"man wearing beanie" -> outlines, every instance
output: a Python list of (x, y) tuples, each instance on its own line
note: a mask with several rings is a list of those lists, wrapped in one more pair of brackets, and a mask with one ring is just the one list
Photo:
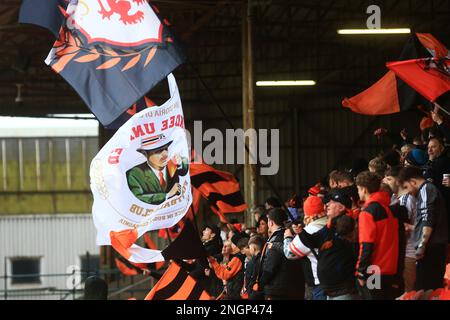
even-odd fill
[(420, 149), (412, 149), (407, 155), (405, 159), (405, 165), (420, 167), (424, 166), (427, 162), (428, 160), (428, 156), (426, 152)]
[[(311, 297), (311, 300), (326, 300), (326, 296), (323, 290), (319, 285), (320, 284), (317, 272), (317, 254), (315, 250), (304, 245), (301, 241), (298, 235), (294, 238), (292, 234), (284, 238), (284, 253), (286, 257), (291, 260), (301, 259), (307, 287), (306, 297)], [(305, 201), (303, 206), (304, 214), (305, 231), (312, 234), (326, 226), (327, 222), (327, 217), (324, 209), (324, 205), (321, 198), (316, 196), (309, 196)]]
[[(352, 205), (352, 201), (347, 194), (338, 189), (334, 189), (324, 200), (326, 204), (328, 221), (324, 227), (314, 233), (310, 233), (305, 229), (300, 231), (296, 237), (301, 246), (308, 248), (314, 254), (314, 249), (318, 248), (317, 257), (317, 274), (320, 286), (329, 300), (351, 300), (358, 299), (355, 283), (354, 269), (356, 262), (356, 256), (355, 243), (350, 240), (354, 231), (354, 225), (346, 229), (344, 234), (339, 234), (336, 227), (340, 219), (344, 217), (351, 219), (350, 209)], [(293, 236), (287, 231), (285, 231), (285, 239)]]

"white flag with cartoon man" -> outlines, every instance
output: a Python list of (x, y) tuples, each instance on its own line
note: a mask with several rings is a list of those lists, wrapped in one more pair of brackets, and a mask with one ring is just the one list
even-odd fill
[(164, 260), (159, 250), (147, 250), (133, 243), (147, 231), (168, 228), (176, 224), (187, 212), (192, 202), (191, 187), (189, 171), (189, 150), (184, 125), (184, 120), (180, 96), (174, 76), (170, 74), (168, 79), (171, 98), (162, 105), (149, 108), (138, 113), (122, 126), (105, 146), (100, 151), (92, 161), (90, 170), (91, 188), (94, 196), (93, 217), (97, 232), (97, 245), (111, 245), (123, 256), (133, 262), (149, 263)]

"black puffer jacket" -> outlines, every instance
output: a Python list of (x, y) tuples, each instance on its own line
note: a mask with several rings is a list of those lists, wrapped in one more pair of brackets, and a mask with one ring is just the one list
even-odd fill
[(427, 164), (424, 167), (424, 174), (425, 178), (433, 183), (437, 187), (444, 197), (450, 193), (450, 189), (442, 185), (443, 175), (450, 173), (450, 158), (444, 153), (433, 160), (429, 160)]
[(266, 249), (261, 268), (260, 286), (263, 291), (266, 298), (279, 299), (304, 299), (305, 283), (301, 260), (288, 260), (283, 253), (284, 229), (282, 228), (273, 233), (267, 242), (271, 244), (271, 248)]
[(227, 281), (226, 288), (227, 289), (226, 300), (237, 300), (241, 299), (241, 298), (240, 294), (243, 287), (244, 281), (244, 271), (245, 255), (239, 253), (234, 256), (234, 257), (238, 258), (241, 262), (242, 266), (238, 273), (233, 277)]
[[(445, 200), (446, 204), (447, 216), (450, 217), (450, 188), (446, 187), (442, 185), (443, 175), (450, 173), (450, 159), (445, 153), (433, 160), (428, 161), (428, 162), (424, 167), (424, 176), (427, 180), (432, 182), (437, 188), (440, 192)], [(450, 235), (450, 219), (448, 219), (448, 231)], [(450, 242), (450, 236), (449, 239)]]
[(356, 293), (355, 280), (355, 268), (357, 260), (357, 254), (358, 250), (357, 243), (352, 243), (338, 235), (333, 223), (330, 227), (326, 226), (312, 235), (305, 231), (301, 232), (299, 236), (302, 242), (307, 246), (311, 248), (318, 248), (319, 252), (317, 270), (320, 286), (328, 296), (335, 296), (352, 293)]

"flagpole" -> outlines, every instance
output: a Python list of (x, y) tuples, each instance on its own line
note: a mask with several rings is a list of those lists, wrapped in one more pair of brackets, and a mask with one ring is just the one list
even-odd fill
[(194, 211), (193, 205), (191, 203), (191, 206), (192, 214), (195, 226), (197, 232), (199, 232), (199, 228), (198, 227), (196, 215)]
[(169, 230), (167, 227), (165, 230), (167, 235), (168, 241), (169, 239), (169, 244), (173, 243), (172, 242), (172, 241)]
[(435, 102), (434, 105), (436, 107), (445, 113), (449, 116), (450, 116), (450, 112), (445, 109), (441, 106)]

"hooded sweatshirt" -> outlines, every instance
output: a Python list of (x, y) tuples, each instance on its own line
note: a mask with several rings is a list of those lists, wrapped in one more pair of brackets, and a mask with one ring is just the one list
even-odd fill
[(372, 265), (380, 267), (380, 275), (393, 275), (397, 274), (398, 268), (399, 244), (399, 222), (394, 216), (389, 206), (390, 202), (390, 197), (388, 193), (383, 191), (379, 191), (372, 194), (365, 204), (359, 216), (359, 255), (356, 274), (358, 278), (366, 279), (368, 275), (368, 267)]

